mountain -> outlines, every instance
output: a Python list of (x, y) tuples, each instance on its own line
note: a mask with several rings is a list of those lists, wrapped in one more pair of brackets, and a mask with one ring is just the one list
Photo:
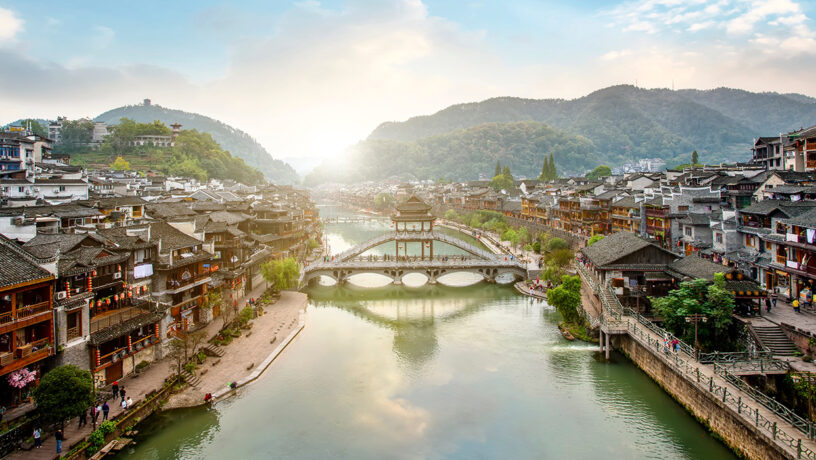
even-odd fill
[[(702, 161), (713, 163), (724, 161), (745, 161), (748, 157), (752, 139), (759, 136), (773, 135), (816, 124), (816, 99), (797, 94), (757, 93), (726, 88), (705, 91), (695, 90), (642, 89), (631, 86), (621, 85), (598, 90), (586, 96), (572, 100), (554, 99), (537, 100), (505, 97), (451, 106), (432, 115), (415, 117), (403, 122), (385, 122), (376, 128), (366, 140), (412, 142), (488, 123), (510, 123), (522, 121), (534, 121), (548, 124), (553, 128), (588, 139), (594, 147), (585, 162), (565, 162), (556, 156), (556, 163), (560, 171), (605, 163), (613, 166), (648, 157), (660, 157), (672, 165), (690, 161), (690, 151), (697, 150)], [(492, 171), (493, 164), (483, 164), (481, 171), (487, 175)]]
[(270, 181), (280, 184), (293, 184), (299, 182), (299, 177), (293, 168), (288, 164), (272, 157), (259, 143), (246, 133), (214, 119), (198, 114), (153, 105), (139, 105), (125, 106), (110, 110), (96, 117), (95, 120), (111, 124), (118, 124), (121, 118), (126, 118), (142, 123), (150, 123), (157, 119), (168, 126), (177, 122), (181, 124), (183, 129), (193, 129), (203, 132), (209, 133), (218, 144), (234, 156), (242, 159), (249, 165), (259, 169)]
[(592, 154), (596, 147), (586, 138), (555, 129), (543, 123), (526, 121), (511, 123), (487, 123), (465, 129), (419, 139), (415, 141), (400, 141), (380, 139), (367, 139), (352, 147), (342, 161), (323, 164), (306, 177), (307, 184), (317, 184), (327, 182), (358, 182), (373, 179), (381, 179), (395, 176), (400, 178), (468, 180), (492, 172), (497, 160), (509, 167), (516, 176), (536, 177), (540, 174), (543, 158), (553, 154), (557, 164), (570, 164), (582, 171), (595, 166)]

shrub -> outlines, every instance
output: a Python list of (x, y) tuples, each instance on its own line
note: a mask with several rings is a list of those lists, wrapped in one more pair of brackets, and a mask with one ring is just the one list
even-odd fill
[(253, 311), (252, 307), (248, 306), (245, 306), (240, 312), (239, 317), (238, 319), (242, 327), (243, 326), (245, 325), (252, 319), (253, 315)]
[(197, 354), (197, 358), (199, 363), (203, 363), (206, 359), (206, 355), (204, 352), (200, 351)]
[(184, 369), (188, 372), (192, 373), (194, 372), (196, 368), (196, 364), (192, 362), (191, 362), (184, 364)]
[(104, 422), (99, 426), (98, 431), (100, 431), (105, 435), (109, 434), (115, 431), (116, 429), (116, 423), (112, 421), (109, 420)]
[(534, 241), (531, 246), (532, 246), (532, 250), (536, 252), (537, 253), (541, 253), (541, 243), (538, 241)]
[(568, 249), (569, 245), (562, 238), (554, 237), (548, 241), (547, 251), (550, 252), (561, 249)]

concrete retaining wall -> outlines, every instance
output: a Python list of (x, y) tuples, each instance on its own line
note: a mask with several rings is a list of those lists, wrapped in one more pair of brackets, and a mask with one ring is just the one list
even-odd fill
[(699, 420), (720, 436), (722, 440), (736, 452), (746, 458), (760, 460), (780, 458), (790, 458), (766, 434), (755, 427), (747, 424), (711, 394), (701, 391), (653, 353), (645, 348), (638, 342), (627, 335), (620, 335), (613, 339), (616, 347)]

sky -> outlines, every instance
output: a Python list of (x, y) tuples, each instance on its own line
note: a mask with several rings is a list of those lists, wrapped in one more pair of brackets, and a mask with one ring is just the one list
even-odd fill
[(150, 98), (156, 105), (204, 114), (232, 125), (253, 135), (275, 157), (287, 160), (302, 173), (325, 158), (333, 158), (369, 134), (378, 124), (433, 113), (453, 104), (502, 96), (572, 99), (614, 84), (634, 84), (646, 88), (713, 88), (724, 86), (756, 91), (798, 92), (816, 97), (816, 2), (789, 0), (741, 0), (531, 1), (361, 0), (243, 1), (239, 4), (205, 0), (168, 2), (0, 1), (0, 125), (22, 118), (94, 117), (107, 110)]

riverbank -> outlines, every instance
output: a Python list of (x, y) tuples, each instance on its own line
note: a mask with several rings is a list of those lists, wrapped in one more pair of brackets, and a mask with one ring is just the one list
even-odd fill
[(245, 385), (257, 378), (304, 327), (304, 314), (307, 303), (307, 294), (291, 291), (282, 291), (280, 299), (276, 303), (264, 307), (264, 314), (251, 321), (253, 327), (224, 347), (225, 353), (221, 358), (209, 357), (196, 371), (196, 377), (201, 380), (194, 386), (189, 386), (169, 399), (163, 409), (171, 409), (204, 405), (204, 397), (208, 392), (216, 399), (230, 394), (228, 384), (235, 381), (237, 387)]

